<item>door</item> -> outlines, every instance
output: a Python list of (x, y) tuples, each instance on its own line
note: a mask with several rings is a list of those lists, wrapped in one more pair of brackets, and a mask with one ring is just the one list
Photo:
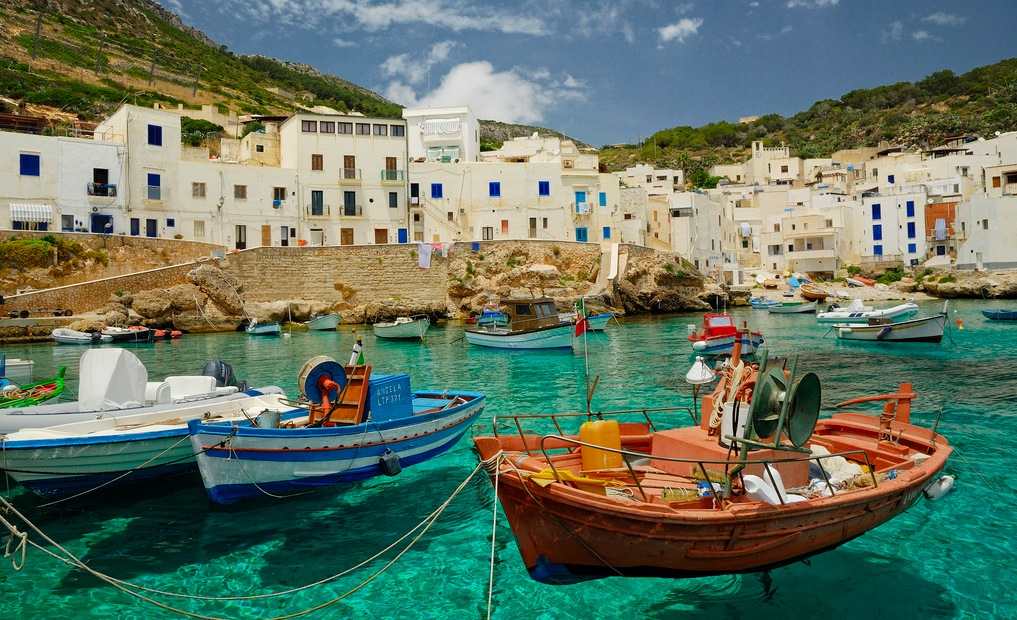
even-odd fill
[(354, 228), (341, 228), (340, 233), (341, 237), (340, 241), (341, 245), (354, 245)]
[(246, 239), (246, 225), (235, 225), (235, 249), (241, 250), (246, 249), (247, 242)]
[(325, 241), (324, 232), (322, 229), (310, 229), (310, 244), (316, 246), (323, 246)]
[(112, 215), (93, 213), (90, 218), (90, 232), (101, 234), (112, 234), (113, 230)]
[(383, 180), (390, 181), (394, 181), (398, 180), (396, 171), (397, 159), (394, 157), (385, 157), (385, 167)]
[(323, 190), (313, 190), (311, 193), (311, 216), (320, 216), (324, 215)]
[(262, 225), (261, 230), (261, 247), (268, 247), (272, 245), (271, 240), (271, 225)]
[(93, 178), (92, 191), (94, 196), (109, 196), (110, 193), (108, 185), (109, 181), (109, 173), (108, 169), (100, 168), (93, 168)]
[(576, 241), (581, 242), (588, 242), (588, 231), (586, 227), (576, 227)]
[(285, 247), (289, 245), (289, 226), (280, 226), (280, 246)]
[(397, 233), (398, 235), (398, 243), (403, 244), (408, 243), (408, 229), (403, 228), (399, 228)]
[(344, 191), (344, 216), (357, 216), (356, 193), (355, 191)]
[(535, 238), (537, 235), (537, 218), (531, 217), (529, 220), (529, 238)]
[(343, 163), (344, 169), (342, 178), (347, 179), (356, 179), (356, 167), (355, 156), (347, 155), (343, 159)]
[(384, 228), (378, 228), (374, 230), (374, 244), (388, 244), (388, 230)]
[(61, 217), (61, 230), (65, 232), (74, 232), (74, 215), (63, 214)]
[(980, 271), (983, 270), (983, 254), (980, 252), (976, 252), (976, 270)]
[(140, 236), (140, 218), (131, 218), (130, 223), (130, 234), (133, 236)]
[(158, 234), (157, 227), (158, 220), (149, 218), (151, 219), (146, 219), (146, 237), (157, 237)]

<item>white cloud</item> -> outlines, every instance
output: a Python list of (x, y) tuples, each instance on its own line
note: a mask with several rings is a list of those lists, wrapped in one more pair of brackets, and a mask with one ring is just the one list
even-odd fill
[(658, 29), (659, 40), (661, 44), (676, 41), (683, 44), (688, 38), (697, 34), (704, 21), (702, 18), (681, 18), (677, 22), (665, 26)]
[(749, 6), (753, 8), (755, 8), (759, 7), (759, 2), (754, 0), (750, 2), (749, 1)]
[(931, 23), (940, 26), (958, 26), (962, 25), (967, 21), (967, 17), (943, 12), (936, 12), (922, 18), (923, 22)]
[(778, 32), (774, 33), (764, 33), (757, 35), (761, 40), (769, 41), (785, 35), (790, 33), (793, 31), (793, 27), (789, 24), (782, 27)]
[(404, 105), (431, 107), (469, 105), (478, 117), (509, 122), (533, 123), (541, 121), (548, 110), (565, 102), (585, 100), (584, 83), (568, 74), (557, 80), (545, 69), (528, 70), (518, 67), (498, 72), (489, 61), (477, 61), (456, 65), (442, 78), (440, 84), (431, 92), (420, 97), (412, 86), (399, 81), (391, 82), (385, 90), (386, 97)]
[(785, 3), (787, 8), (824, 8), (836, 6), (839, 4), (839, 0), (789, 0)]
[(904, 28), (903, 24), (899, 19), (890, 23), (888, 27), (882, 31), (881, 39), (885, 43), (889, 41), (899, 41), (903, 38), (904, 32)]
[(412, 53), (405, 53), (392, 56), (386, 59), (381, 65), (381, 71), (385, 76), (399, 78), (413, 84), (422, 82), (431, 68), (447, 60), (452, 50), (462, 44), (449, 40), (434, 42), (425, 56)]
[(342, 38), (335, 37), (332, 42), (335, 47), (344, 48), (351, 48), (356, 46), (356, 43)]
[(921, 42), (931, 40), (939, 40), (939, 38), (934, 36), (926, 30), (918, 30), (913, 32), (911, 36), (913, 40)]

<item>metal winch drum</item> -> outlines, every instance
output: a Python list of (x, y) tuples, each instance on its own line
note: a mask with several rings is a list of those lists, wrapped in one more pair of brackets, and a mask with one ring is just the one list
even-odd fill
[(798, 378), (786, 378), (782, 368), (770, 368), (761, 372), (758, 378), (750, 410), (752, 429), (756, 436), (762, 438), (773, 437), (776, 444), (782, 434), (786, 434), (792, 445), (797, 448), (802, 448), (810, 438), (818, 419), (821, 405), (821, 384), (817, 374), (809, 372)]
[[(321, 403), (323, 395), (318, 385), (322, 378), (331, 379), (341, 388), (346, 386), (347, 378), (344, 367), (329, 356), (320, 355), (312, 358), (303, 365), (298, 374), (298, 387), (302, 396), (313, 403)], [(329, 400), (335, 402), (339, 396), (339, 389), (332, 389), (328, 394)]]

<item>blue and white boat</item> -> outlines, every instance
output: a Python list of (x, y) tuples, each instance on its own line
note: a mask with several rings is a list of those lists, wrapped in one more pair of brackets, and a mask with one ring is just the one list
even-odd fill
[(251, 320), (246, 329), (246, 333), (250, 335), (269, 336), (279, 336), (281, 333), (281, 324), (275, 321), (267, 322), (262, 322), (255, 320)]
[(998, 321), (1017, 321), (1017, 310), (992, 309), (994, 310), (983, 310), (982, 313), (987, 319)]
[(261, 414), (256, 420), (190, 421), (191, 445), (207, 492), (213, 503), (229, 504), (248, 498), (294, 494), (317, 488), (349, 483), (381, 475), (395, 475), (405, 468), (441, 455), (459, 441), (484, 410), (484, 396), (473, 391), (411, 392), (409, 375), (403, 374), (370, 377), (370, 366), (342, 366), (327, 357), (317, 357), (306, 364), (298, 381), (308, 407)]
[(614, 314), (610, 312), (604, 312), (587, 316), (588, 328), (591, 331), (604, 331), (608, 323), (614, 316)]
[(559, 313), (554, 301), (548, 297), (536, 299), (510, 299), (501, 301), (501, 305), (509, 319), (508, 326), (478, 326), (464, 330), (464, 335), (467, 342), (473, 345), (495, 348), (512, 349), (536, 349), (573, 348), (575, 321)]
[(773, 306), (781, 305), (781, 302), (777, 300), (772, 300), (765, 297), (753, 297), (749, 299), (752, 309), (767, 309)]

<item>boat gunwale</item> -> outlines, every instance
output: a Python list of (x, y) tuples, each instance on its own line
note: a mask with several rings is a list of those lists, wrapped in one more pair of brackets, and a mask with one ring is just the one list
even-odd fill
[(574, 329), (575, 322), (562, 322), (562, 323), (527, 329), (517, 330), (508, 329), (505, 331), (500, 332), (492, 330), (479, 329), (475, 328), (471, 329), (464, 329), (465, 334), (466, 333), (499, 337), (516, 336), (563, 328)]

